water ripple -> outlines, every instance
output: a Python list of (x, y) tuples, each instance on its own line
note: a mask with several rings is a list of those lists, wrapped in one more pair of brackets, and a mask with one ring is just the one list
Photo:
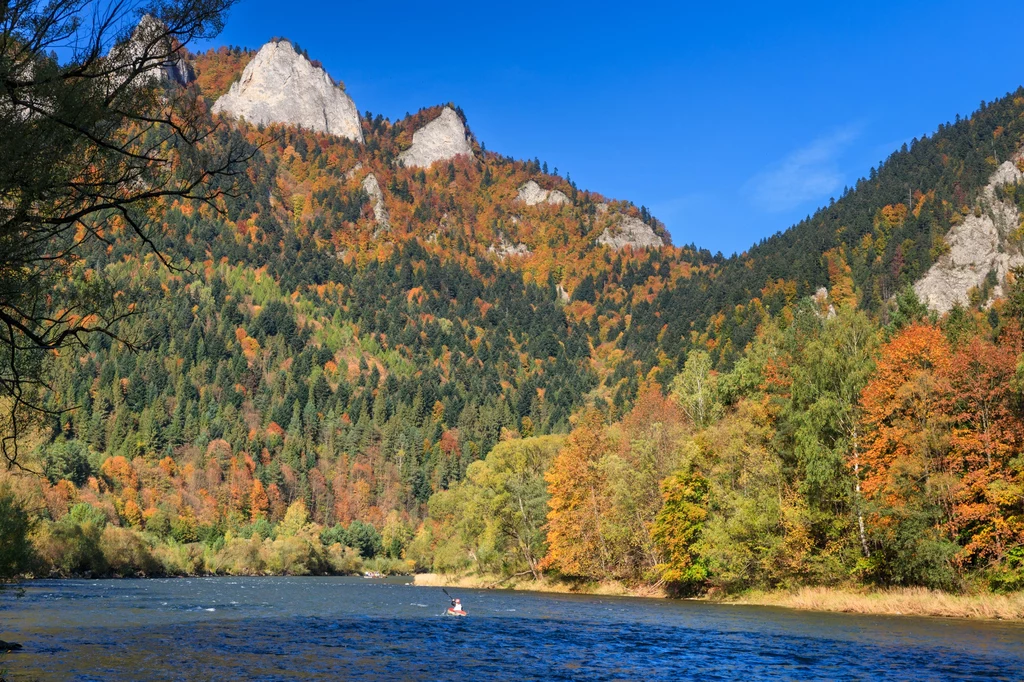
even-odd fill
[(496, 592), (461, 591), (471, 617), (458, 619), (440, 617), (446, 599), (438, 590), (333, 579), (233, 579), (229, 581), (122, 581), (118, 584), (52, 583), (28, 590), (24, 600), (2, 599), (12, 638), (19, 637), (26, 650), (6, 660), (13, 679), (136, 680), (407, 679), (682, 680), (937, 679), (1013, 679), (1024, 664), (1024, 628), (1013, 625), (794, 613), (776, 609), (726, 608), (704, 604)]

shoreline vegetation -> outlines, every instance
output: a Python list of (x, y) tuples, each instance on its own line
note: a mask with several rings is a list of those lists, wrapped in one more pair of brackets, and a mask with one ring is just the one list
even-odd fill
[[(834, 587), (805, 587), (792, 590), (761, 591), (754, 590), (734, 595), (706, 595), (688, 600), (727, 605), (764, 606), (810, 611), (874, 615), (957, 618), (979, 620), (1024, 621), (1024, 593), (1000, 594), (993, 593), (955, 594), (918, 587), (907, 588), (865, 589)], [(653, 585), (630, 586), (618, 581), (577, 581), (554, 578), (538, 580), (531, 578), (503, 579), (497, 576), (465, 575), (448, 575), (433, 573), (413, 575), (413, 585), (425, 587), (453, 587), (469, 589), (500, 589), (549, 593), (646, 598), (672, 598), (664, 588)]]

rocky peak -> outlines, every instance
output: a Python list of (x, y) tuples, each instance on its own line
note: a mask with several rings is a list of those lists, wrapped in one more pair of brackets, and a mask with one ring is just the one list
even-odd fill
[(1021, 182), (1024, 177), (1014, 161), (1006, 161), (997, 168), (982, 191), (975, 210), (951, 228), (945, 237), (949, 250), (936, 261), (927, 272), (914, 286), (917, 295), (929, 308), (941, 314), (949, 311), (958, 303), (966, 305), (969, 301), (969, 293), (973, 288), (982, 288), (990, 272), (995, 272), (997, 283), (992, 293), (994, 297), (1002, 296), (1002, 286), (1010, 269), (1024, 263), (1024, 254), (1008, 239), (1020, 224), (1021, 217), (1017, 206), (999, 199), (995, 191), (999, 186)]
[(334, 82), (324, 69), (313, 65), (308, 59), (298, 53), (290, 43), (284, 40), (266, 43), (245, 68), (240, 79), (213, 105), (213, 112), (244, 118), (252, 124), (282, 123), (300, 126), (316, 131), (340, 136), (359, 142), (363, 140), (358, 112), (352, 100), (342, 88)]
[(141, 70), (144, 78), (153, 79), (159, 78), (184, 86), (195, 80), (194, 72), (185, 58), (184, 51), (174, 40), (166, 24), (154, 16), (146, 13), (126, 41), (112, 50), (111, 56), (118, 64), (120, 68)]
[(569, 197), (559, 190), (543, 190), (535, 181), (530, 180), (519, 188), (517, 200), (529, 206), (533, 206), (541, 203), (545, 203), (553, 205), (563, 205), (571, 203)]
[(598, 244), (608, 246), (616, 250), (629, 246), (634, 249), (658, 248), (664, 245), (663, 239), (647, 224), (637, 218), (625, 215), (620, 215), (616, 223), (611, 227), (605, 229), (597, 240)]
[(460, 155), (473, 155), (464, 124), (458, 114), (449, 107), (445, 107), (439, 116), (413, 133), (412, 146), (399, 155), (399, 160), (407, 167), (427, 167), (439, 161), (448, 160)]

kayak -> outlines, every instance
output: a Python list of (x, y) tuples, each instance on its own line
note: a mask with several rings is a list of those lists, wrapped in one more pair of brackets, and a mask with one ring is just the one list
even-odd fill
[(446, 611), (445, 615), (450, 616), (463, 617), (467, 616), (467, 612), (463, 611), (457, 611), (454, 609), (449, 607)]

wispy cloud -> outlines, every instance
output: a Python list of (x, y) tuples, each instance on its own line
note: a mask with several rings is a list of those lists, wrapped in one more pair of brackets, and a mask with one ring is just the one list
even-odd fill
[(824, 199), (842, 187), (842, 177), (838, 162), (839, 157), (861, 133), (861, 125), (851, 125), (840, 129), (829, 135), (816, 139), (806, 146), (796, 150), (751, 178), (745, 185), (746, 192), (754, 205), (767, 212), (779, 212), (792, 209), (808, 201)]

